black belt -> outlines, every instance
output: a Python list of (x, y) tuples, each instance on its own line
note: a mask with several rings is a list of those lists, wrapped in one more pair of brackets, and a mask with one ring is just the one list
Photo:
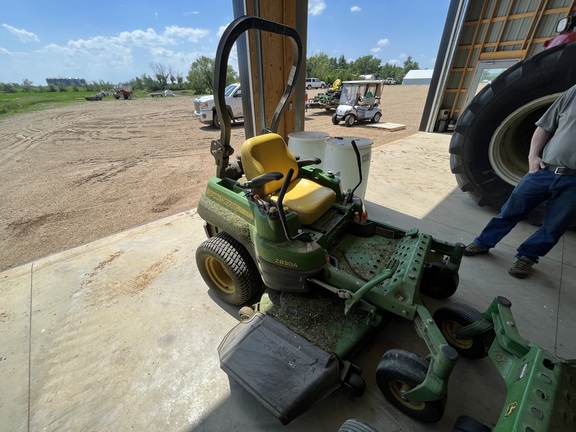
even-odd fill
[(576, 176), (576, 170), (567, 167), (561, 166), (557, 166), (549, 164), (547, 164), (546, 167), (547, 170), (552, 171), (556, 174), (561, 175)]

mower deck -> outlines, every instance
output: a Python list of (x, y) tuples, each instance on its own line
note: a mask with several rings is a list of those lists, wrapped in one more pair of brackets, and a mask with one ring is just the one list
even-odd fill
[(489, 356), (507, 384), (507, 397), (499, 420), (493, 432), (502, 432), (514, 430), (523, 431), (576, 431), (575, 401), (576, 393), (576, 364), (574, 360), (567, 361), (556, 356), (533, 343), (522, 338), (519, 333), (511, 309), (512, 303), (504, 297), (497, 297), (485, 313), (483, 320), (475, 325), (482, 326), (487, 322), (491, 323), (495, 331), (496, 337), (489, 351)]

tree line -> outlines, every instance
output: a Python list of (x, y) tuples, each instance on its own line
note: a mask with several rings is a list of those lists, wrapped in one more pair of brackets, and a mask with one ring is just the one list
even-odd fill
[[(419, 69), (419, 64), (409, 56), (404, 61), (402, 67), (387, 63), (382, 65), (381, 60), (371, 55), (366, 55), (355, 60), (349, 61), (342, 55), (338, 58), (329, 56), (324, 53), (318, 53), (308, 58), (306, 65), (306, 76), (318, 78), (327, 83), (333, 83), (336, 79), (347, 80), (361, 79), (362, 75), (372, 75), (377, 79), (393, 78), (400, 83), (409, 70)], [(183, 90), (190, 91), (195, 94), (212, 94), (215, 63), (215, 59), (205, 56), (201, 56), (192, 63), (186, 78), (169, 66), (158, 63), (151, 63), (152, 74), (143, 74), (128, 81), (136, 91), (151, 92), (165, 90)], [(61, 83), (45, 85), (34, 85), (29, 79), (24, 79), (22, 83), (0, 83), (0, 92), (9, 93), (15, 93), (19, 92), (30, 93), (77, 91), (90, 91), (97, 92), (114, 90), (115, 84), (104, 81), (87, 83), (83, 86), (75, 85), (67, 86)], [(238, 74), (232, 67), (228, 66), (226, 84), (239, 81)]]
[(399, 66), (388, 63), (382, 64), (381, 60), (371, 55), (363, 56), (355, 60), (349, 61), (342, 55), (338, 58), (334, 57), (330, 57), (324, 53), (318, 53), (308, 58), (306, 66), (307, 77), (315, 77), (327, 83), (332, 83), (337, 79), (344, 80), (355, 80), (367, 75), (373, 75), (375, 79), (381, 79), (392, 78), (401, 83), (408, 71), (420, 69), (418, 62), (415, 62), (410, 55), (405, 59), (402, 66)]

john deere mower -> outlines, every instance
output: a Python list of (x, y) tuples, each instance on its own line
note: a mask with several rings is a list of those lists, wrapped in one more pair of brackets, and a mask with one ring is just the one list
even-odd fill
[(314, 106), (318, 106), (323, 108), (326, 110), (333, 110), (337, 108), (340, 103), (340, 99), (342, 88), (342, 82), (340, 79), (336, 79), (330, 88), (324, 93), (320, 93), (313, 99)]
[[(448, 378), (458, 357), (457, 351), (449, 345), (422, 300), (422, 295), (441, 299), (451, 296), (456, 290), (463, 245), (446, 243), (414, 228), (403, 229), (370, 219), (354, 189), (342, 190), (339, 177), (315, 167), (319, 159), (297, 159), (275, 131), (300, 71), (302, 41), (295, 29), (255, 17), (244, 16), (234, 20), (224, 32), (216, 54), (214, 89), (216, 109), (222, 125), (220, 139), (212, 142), (211, 151), (216, 161), (216, 176), (210, 178), (198, 206), (208, 239), (197, 248), (196, 257), (198, 269), (210, 289), (221, 301), (240, 306), (241, 322), (232, 329), (219, 346), (220, 367), (259, 401), (285, 425), (342, 386), (359, 397), (366, 389), (360, 368), (352, 363), (353, 357), (376, 331), (381, 331), (388, 317), (398, 316), (412, 321), (417, 333), (426, 343), (430, 353), (425, 358), (398, 348), (385, 353), (376, 371), (379, 388), (390, 403), (417, 420), (432, 422), (441, 419), (446, 401)], [(287, 85), (266, 133), (245, 140), (236, 159), (230, 141), (230, 119), (225, 108), (224, 93), (228, 57), (235, 40), (248, 29), (281, 34), (291, 39), (293, 62)], [(360, 155), (355, 146), (361, 183), (362, 179)]]

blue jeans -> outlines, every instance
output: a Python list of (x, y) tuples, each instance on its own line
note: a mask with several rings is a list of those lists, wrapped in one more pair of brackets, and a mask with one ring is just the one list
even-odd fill
[(507, 201), (503, 206), (499, 215), (493, 218), (474, 241), (479, 247), (492, 248), (520, 222), (528, 212), (543, 202), (547, 201), (545, 214), (542, 226), (518, 247), (516, 258), (525, 256), (538, 263), (538, 258), (544, 256), (553, 248), (564, 233), (576, 219), (576, 176), (558, 175), (551, 171), (542, 168), (539, 172), (526, 174), (515, 188)]

